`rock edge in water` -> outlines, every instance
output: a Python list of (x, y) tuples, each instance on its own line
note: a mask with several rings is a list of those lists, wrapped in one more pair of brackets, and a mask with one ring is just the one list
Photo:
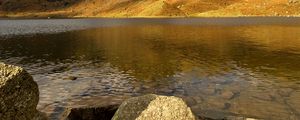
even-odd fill
[(106, 106), (99, 106), (85, 107), (71, 108), (67, 108), (63, 114), (60, 119), (63, 120), (111, 120), (111, 119), (117, 110), (119, 106), (120, 105), (108, 105)]

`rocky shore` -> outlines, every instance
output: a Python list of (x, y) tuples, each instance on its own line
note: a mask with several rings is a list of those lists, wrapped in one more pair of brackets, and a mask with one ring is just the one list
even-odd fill
[[(84, 108), (71, 108), (67, 109), (61, 118), (63, 120), (111, 120), (109, 119), (118, 120), (154, 120), (158, 119), (171, 120), (175, 119), (180, 120), (194, 120), (196, 119), (191, 110), (185, 103), (181, 98), (174, 97), (160, 96), (151, 94), (143, 96), (139, 97), (135, 97), (127, 100), (122, 104), (120, 105), (110, 105), (102, 107)], [(22, 68), (16, 66), (8, 65), (0, 63), (0, 117), (1, 120), (8, 120), (12, 119), (19, 120), (47, 120), (47, 117), (36, 109), (39, 99), (39, 92), (37, 83), (33, 79), (29, 73)]]
[[(123, 119), (130, 120), (209, 120), (211, 119), (201, 116), (195, 116), (190, 108), (183, 99), (177, 97), (171, 96), (164, 96), (152, 94), (142, 96), (130, 98), (126, 100), (120, 105), (115, 105), (97, 106), (96, 104), (90, 107), (69, 108), (65, 110), (65, 111), (59, 119), (63, 120), (125, 120)], [(0, 119), (3, 120), (48, 120), (47, 116), (41, 112), (36, 109), (39, 99), (39, 92), (37, 83), (36, 83), (28, 72), (22, 68), (16, 66), (0, 63)], [(226, 118), (229, 120), (254, 120), (250, 118), (237, 117), (234, 116)]]

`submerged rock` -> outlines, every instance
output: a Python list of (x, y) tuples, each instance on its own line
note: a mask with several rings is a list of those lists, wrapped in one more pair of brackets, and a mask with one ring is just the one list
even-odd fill
[(107, 106), (92, 107), (76, 108), (68, 108), (63, 114), (61, 118), (61, 120), (111, 120), (111, 119), (117, 110), (119, 105), (109, 105)]
[(112, 119), (113, 120), (194, 120), (196, 119), (191, 110), (185, 103), (181, 98), (174, 97), (162, 96), (151, 94), (143, 96), (131, 98), (123, 102), (117, 111)]
[(230, 91), (225, 91), (221, 93), (221, 96), (225, 99), (232, 99), (234, 97), (234, 93)]
[(64, 78), (64, 80), (72, 80), (73, 81), (79, 79), (77, 77), (71, 76), (66, 77), (68, 78)]
[(37, 105), (39, 100), (39, 93), (38, 86), (37, 84), (29, 74), (23, 69), (19, 67), (10, 65), (7, 65), (3, 63), (0, 63), (0, 119), (3, 120), (27, 120), (38, 119), (42, 119), (45, 117), (41, 117), (42, 114), (36, 110)]

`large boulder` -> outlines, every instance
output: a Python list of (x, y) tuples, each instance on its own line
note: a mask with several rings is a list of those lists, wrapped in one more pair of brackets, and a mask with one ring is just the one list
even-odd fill
[(0, 119), (3, 120), (31, 120), (35, 118), (36, 117), (40, 116), (40, 111), (39, 113), (36, 109), (39, 99), (39, 95), (38, 86), (37, 84), (29, 74), (23, 69), (19, 67), (10, 65), (6, 65), (2, 63), (0, 63)]
[(123, 102), (117, 111), (112, 119), (113, 120), (194, 120), (196, 119), (191, 110), (185, 103), (181, 98), (174, 97), (162, 96), (151, 94), (143, 96), (131, 98)]

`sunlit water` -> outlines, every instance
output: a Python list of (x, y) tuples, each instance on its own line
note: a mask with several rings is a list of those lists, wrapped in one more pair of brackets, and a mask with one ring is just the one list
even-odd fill
[[(47, 113), (53, 119), (57, 119), (66, 107), (83, 106), (98, 104), (116, 104), (131, 96), (137, 96), (149, 93), (178, 96), (184, 98), (195, 114), (213, 118), (223, 118), (227, 116), (242, 116), (256, 118), (278, 120), (300, 120), (300, 18), (228, 18), (226, 19), (100, 19), (79, 19), (67, 20), (63, 19), (53, 20), (0, 20), (0, 61), (24, 67), (32, 75), (39, 86), (40, 92), (40, 101), (37, 109)], [(69, 77), (78, 77), (72, 81)]]

